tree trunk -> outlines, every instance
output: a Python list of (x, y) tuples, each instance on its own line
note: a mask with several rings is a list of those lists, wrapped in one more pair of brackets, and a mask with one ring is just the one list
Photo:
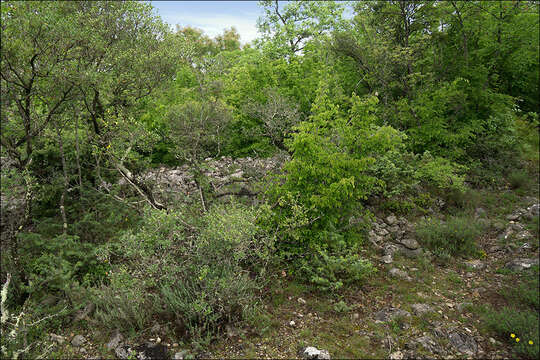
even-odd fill
[(63, 233), (66, 234), (67, 232), (67, 220), (64, 203), (67, 190), (68, 190), (69, 184), (66, 165), (62, 135), (60, 129), (57, 124), (57, 131), (61, 158), (63, 174), (64, 181), (64, 185), (62, 193), (60, 200), (60, 210), (62, 218), (63, 224)]

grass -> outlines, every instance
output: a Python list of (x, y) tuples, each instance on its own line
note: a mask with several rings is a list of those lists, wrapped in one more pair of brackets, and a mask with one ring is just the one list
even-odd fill
[[(504, 342), (511, 344), (515, 353), (533, 359), (537, 359), (539, 355), (539, 317), (537, 311), (527, 310), (516, 310), (515, 308), (505, 307), (504, 308), (495, 310), (496, 309), (489, 308), (485, 311), (482, 317), (487, 327), (491, 330)], [(528, 344), (530, 340), (534, 344)], [(510, 336), (514, 334), (516, 338)], [(516, 341), (517, 337), (520, 341)]]
[(483, 226), (470, 217), (456, 216), (451, 216), (444, 222), (437, 219), (429, 219), (419, 223), (416, 229), (416, 234), (421, 243), (432, 251), (436, 255), (440, 258), (459, 255), (469, 256), (473, 256), (477, 255), (477, 248), (475, 244), (476, 239), (483, 231)]

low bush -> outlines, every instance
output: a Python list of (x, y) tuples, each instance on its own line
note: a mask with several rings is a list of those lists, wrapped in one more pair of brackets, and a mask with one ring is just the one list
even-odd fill
[(258, 292), (264, 284), (264, 271), (271, 258), (272, 244), (256, 224), (256, 212), (252, 209), (235, 203), (225, 206), (215, 206), (199, 220), (191, 219), (181, 210), (168, 212), (149, 209), (144, 217), (141, 229), (137, 232), (129, 231), (122, 235), (116, 245), (107, 246), (101, 254), (103, 261), (111, 260), (113, 264), (109, 285), (93, 290), (93, 296), (97, 304), (96, 315), (105, 323), (113, 327), (141, 329), (148, 326), (152, 318), (158, 317), (175, 322), (178, 335), (191, 337), (195, 343), (205, 344), (228, 323), (242, 321), (257, 308)]
[(21, 264), (28, 282), (22, 286), (30, 296), (35, 294), (39, 297), (49, 292), (67, 291), (71, 285), (75, 281), (81, 284), (92, 285), (105, 280), (108, 269), (108, 265), (99, 261), (96, 255), (96, 250), (92, 244), (80, 242), (78, 236), (66, 235), (61, 235), (49, 238), (36, 233), (19, 233), (21, 248)]
[(508, 176), (508, 180), (512, 189), (519, 189), (523, 188), (527, 186), (529, 182), (529, 175), (526, 171), (520, 170), (515, 170)]
[(443, 221), (436, 219), (428, 219), (419, 223), (416, 228), (416, 234), (419, 240), (423, 245), (432, 250), (434, 254), (440, 257), (446, 257), (449, 255), (456, 256), (454, 255), (472, 256), (476, 254), (477, 250), (475, 242), (476, 238), (481, 234), (483, 227), (480, 223), (475, 222), (472, 218), (456, 216)]

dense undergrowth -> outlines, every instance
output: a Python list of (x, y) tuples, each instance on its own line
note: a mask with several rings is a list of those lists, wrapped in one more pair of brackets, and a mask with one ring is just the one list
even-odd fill
[[(296, 1), (276, 8), (272, 1), (262, 1), (261, 39), (242, 47), (234, 27), (213, 40), (192, 27), (169, 29), (145, 2), (2, 2), (2, 129), (2, 317), (2, 356), (46, 356), (50, 351), (43, 334), (73, 325), (77, 312), (94, 303), (93, 324), (103, 329), (137, 333), (161, 321), (172, 325), (172, 335), (203, 348), (229, 325), (252, 324), (265, 318), (262, 302), (267, 288), (283, 273), (339, 300), (344, 290), (367, 284), (377, 271), (363, 250), (371, 249), (367, 237), (373, 210), (426, 219), (415, 229), (419, 241), (441, 260), (482, 256), (475, 242), (496, 225), (475, 220), (474, 209), (483, 206), (499, 217), (509, 213), (519, 197), (538, 193), (538, 3), (377, 2), (352, 4), (353, 18), (343, 16), (344, 3)], [(222, 202), (203, 172), (208, 157), (264, 157), (285, 151), (291, 158), (279, 172), (262, 180), (256, 202), (242, 201)], [(538, 298), (528, 290), (539, 286), (532, 277), (524, 282), (526, 290), (506, 294), (513, 306), (499, 313), (484, 309), (486, 327), (497, 333), (519, 332), (523, 338), (538, 338)], [(197, 191), (169, 203), (160, 203), (142, 174), (153, 167), (187, 165), (192, 171)], [(517, 346), (518, 354), (537, 357), (538, 347)], [(527, 224), (538, 240), (538, 217)], [(441, 214), (432, 210), (444, 202)]]

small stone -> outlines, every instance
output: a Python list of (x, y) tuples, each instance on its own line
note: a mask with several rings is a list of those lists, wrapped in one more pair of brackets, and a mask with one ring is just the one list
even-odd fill
[(475, 209), (475, 212), (474, 217), (477, 218), (482, 218), (486, 216), (486, 212), (483, 208), (479, 207)]
[(530, 215), (535, 216), (539, 216), (540, 212), (540, 204), (533, 204), (526, 210), (528, 211)]
[(173, 357), (173, 360), (181, 360), (185, 359), (188, 354), (189, 354), (187, 350), (181, 350), (183, 351), (176, 352)]
[(58, 343), (59, 344), (63, 344), (65, 342), (66, 338), (63, 336), (58, 335), (51, 333), (49, 335), (52, 341), (54, 341)]
[(497, 343), (497, 341), (493, 338), (491, 337), (488, 339), (489, 341), (492, 345), (496, 345)]
[(307, 303), (305, 299), (304, 301), (304, 299), (300, 297), (296, 300), (301, 304), (305, 304)]
[(410, 238), (408, 238), (401, 240), (400, 243), (410, 250), (415, 250), (419, 248), (419, 246), (418, 242), (414, 239)]
[(310, 346), (301, 350), (300, 355), (302, 359), (311, 360), (330, 360), (331, 358), (329, 352), (326, 350), (320, 350), (314, 347)]
[(393, 268), (389, 270), (389, 274), (394, 277), (400, 278), (409, 281), (413, 280), (412, 279), (408, 274), (408, 273), (404, 271), (397, 268)]
[(115, 354), (117, 357), (117, 358), (122, 360), (127, 359), (134, 354), (131, 348), (127, 346), (120, 346), (115, 349)]
[(151, 329), (151, 333), (155, 334), (159, 334), (161, 330), (161, 329), (160, 325), (156, 323)]
[(86, 339), (81, 335), (77, 335), (72, 339), (71, 344), (76, 347), (78, 347), (85, 343), (86, 341)]
[(291, 320), (289, 323), (289, 324), (291, 327), (295, 327), (296, 324), (294, 320)]
[(469, 260), (471, 261), (466, 261), (465, 264), (471, 268), (477, 270), (483, 269), (485, 266), (485, 265), (482, 261), (478, 260)]
[(386, 223), (391, 226), (395, 223), (396, 223), (397, 219), (396, 216), (392, 215), (390, 215), (386, 217), (385, 220)]
[(539, 264), (539, 260), (538, 258), (534, 259), (520, 258), (522, 259), (515, 259), (509, 262), (504, 266), (514, 271), (521, 271), (529, 268), (534, 265), (538, 265)]
[(383, 263), (388, 264), (392, 263), (393, 261), (393, 259), (391, 255), (384, 255), (381, 260), (382, 260)]
[(398, 317), (411, 317), (410, 313), (404, 310), (395, 308), (386, 308), (375, 313), (374, 316), (375, 320), (382, 322), (384, 322), (392, 320)]
[(460, 312), (461, 312), (467, 307), (469, 307), (473, 305), (471, 302), (462, 302), (464, 303), (460, 303), (456, 304), (456, 309)]
[(401, 351), (397, 351), (390, 354), (389, 359), (394, 360), (400, 360), (404, 358), (404, 356), (402, 352)]
[(507, 216), (506, 219), (512, 221), (518, 220), (520, 218), (520, 214), (511, 214)]
[(414, 314), (418, 316), (430, 312), (434, 311), (433, 310), (430, 305), (426, 304), (422, 304), (420, 303), (418, 304), (412, 304), (411, 307)]
[(458, 331), (454, 331), (448, 334), (448, 338), (451, 345), (456, 349), (461, 352), (471, 356), (475, 355), (478, 350), (478, 346), (476, 342), (472, 336), (468, 334)]
[(123, 339), (123, 338), (122, 334), (118, 331), (116, 331), (112, 338), (109, 341), (106, 346), (110, 350), (117, 348), (122, 343)]
[(353, 319), (358, 320), (360, 317), (361, 316), (357, 313), (354, 313), (353, 315)]

